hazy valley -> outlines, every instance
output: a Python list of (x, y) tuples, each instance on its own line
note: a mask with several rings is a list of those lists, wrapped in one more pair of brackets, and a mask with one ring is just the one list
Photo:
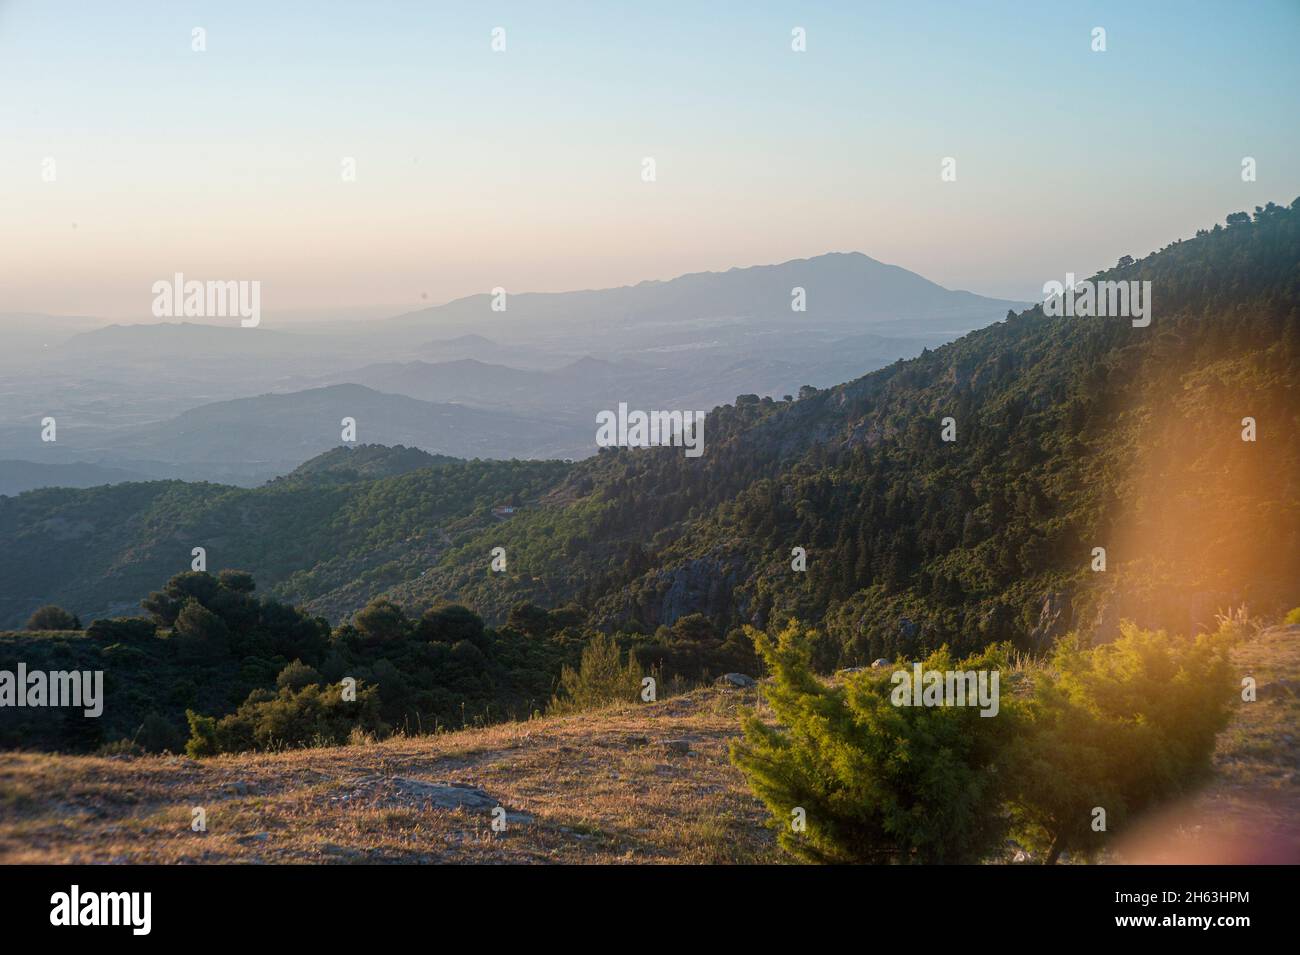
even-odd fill
[[(362, 443), (403, 444), (458, 457), (579, 458), (591, 453), (594, 414), (625, 399), (653, 407), (686, 407), (706, 412), (744, 392), (779, 397), (804, 385), (829, 386), (997, 320), (1017, 304), (944, 289), (902, 269), (851, 253), (589, 292), (507, 295), (499, 312), (487, 294), (388, 319), (275, 326), (273, 315), (255, 329), (184, 321), (84, 329), (87, 320), (56, 320), (41, 316), (4, 316), (19, 332), (18, 347), (0, 360), (0, 495), (69, 480), (72, 464), (130, 472), (136, 476), (257, 485), (340, 443), (342, 417), (353, 417)], [(812, 287), (805, 311), (792, 311), (791, 287)], [(42, 440), (42, 421), (50, 417), (59, 425), (56, 441)]]

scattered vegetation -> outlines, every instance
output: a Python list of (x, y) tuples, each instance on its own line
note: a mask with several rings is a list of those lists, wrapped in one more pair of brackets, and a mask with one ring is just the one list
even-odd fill
[(46, 605), (36, 610), (27, 621), (26, 629), (30, 631), (75, 631), (81, 629), (81, 623), (77, 616), (55, 605)]
[[(532, 716), (550, 705), (557, 710), (586, 709), (619, 699), (637, 700), (644, 672), (638, 654), (646, 654), (657, 681), (690, 682), (737, 656), (736, 647), (718, 639), (702, 619), (688, 619), (654, 637), (614, 639), (583, 626), (586, 614), (572, 605), (548, 610), (527, 603), (514, 606), (501, 626), (487, 627), (481, 617), (463, 606), (441, 602), (415, 616), (385, 596), (375, 598), (339, 627), (270, 597), (258, 597), (251, 573), (225, 569), (216, 575), (187, 570), (141, 601), (149, 616), (94, 620), (84, 633), (67, 630), (0, 635), (0, 668), (14, 669), (19, 659), (32, 669), (104, 670), (107, 702), (103, 716), (93, 721), (66, 714), (51, 720), (46, 711), (14, 708), (0, 709), (0, 745), (76, 751), (96, 751), (108, 746), (150, 752), (186, 750), (192, 755), (337, 744), (349, 740), (353, 729), (376, 739), (395, 731), (417, 734)], [(355, 681), (355, 700), (342, 698), (344, 680)]]
[(625, 664), (617, 643), (609, 636), (597, 634), (583, 650), (578, 669), (566, 666), (561, 670), (559, 691), (551, 702), (550, 711), (558, 713), (597, 708), (620, 702), (627, 703), (636, 702), (641, 691), (644, 673), (633, 651), (628, 652)]
[[(810, 663), (815, 637), (793, 624), (774, 639), (755, 634), (774, 676), (764, 694), (778, 725), (770, 726), (753, 711), (743, 721), (744, 737), (732, 746), (733, 758), (770, 811), (782, 847), (800, 858), (824, 862), (923, 863), (982, 861), (1000, 855), (1008, 835), (1051, 864), (1065, 852), (1086, 858), (1137, 815), (1193, 787), (1208, 770), (1216, 735), (1227, 723), (1235, 684), (1226, 656), (1238, 637), (1231, 628), (1187, 640), (1125, 624), (1114, 643), (1088, 648), (1071, 635), (1045, 661), (1013, 664), (1004, 645), (958, 661), (943, 648), (923, 660), (923, 670), (1001, 671), (1001, 699), (997, 714), (985, 717), (977, 706), (895, 706), (891, 670), (866, 670), (829, 684), (815, 676)], [(800, 811), (805, 828), (793, 825)]]
[(176, 542), (222, 540), (211, 556), (223, 566), (246, 568), (275, 597), (342, 619), (389, 586), (422, 575), (455, 538), (494, 523), (490, 509), (503, 500), (532, 500), (549, 490), (572, 466), (560, 461), (462, 461), (433, 456), (412, 449), (366, 447), (325, 453), (286, 477), (256, 489), (174, 481), (130, 483), (84, 489), (48, 488), (0, 499), (0, 574), (7, 582), (0, 594), (0, 626), (17, 626), (32, 611), (29, 594), (49, 594), (44, 600), (75, 608), (87, 616), (131, 604), (190, 559), (189, 547)]
[[(1295, 603), (1294, 566), (1300, 566), (1300, 393), (1300, 204), (1268, 207), (1095, 276), (1100, 281), (1152, 281), (1155, 311), (1151, 326), (1137, 329), (1124, 319), (1049, 318), (1038, 307), (842, 386), (802, 392), (793, 403), (744, 396), (708, 416), (708, 453), (688, 460), (677, 449), (609, 450), (577, 465), (544, 505), (450, 551), (428, 575), (393, 588), (405, 601), (447, 592), (493, 619), (513, 602), (573, 600), (592, 611), (592, 624), (608, 632), (649, 635), (699, 613), (719, 636), (749, 625), (776, 632), (786, 620), (819, 621), (813, 663), (824, 671), (896, 656), (922, 657), (944, 644), (965, 655), (1001, 641), (1038, 654), (1071, 629), (1101, 641), (1117, 637), (1120, 619), (1184, 634), (1211, 627), (1216, 609), (1248, 602), (1259, 614), (1279, 614)], [(500, 545), (511, 555), (510, 573), (492, 579), (479, 570), (486, 548)], [(806, 550), (806, 572), (791, 570), (792, 547)], [(941, 440), (941, 420), (956, 420), (956, 441)], [(1246, 417), (1257, 422), (1259, 440), (1241, 440)], [(1095, 567), (1097, 546), (1105, 549), (1104, 572)]]
[[(811, 642), (806, 631), (792, 623), (775, 640), (755, 631), (755, 639), (774, 676), (763, 694), (779, 725), (771, 727), (753, 711), (743, 718), (744, 739), (733, 743), (733, 758), (748, 777), (751, 787), (771, 810), (782, 847), (805, 860), (821, 862), (867, 862), (972, 863), (985, 858), (1003, 839), (1008, 824), (1001, 811), (1009, 775), (1003, 758), (1020, 722), (1017, 709), (1004, 704), (996, 718), (983, 718), (978, 708), (893, 706), (888, 676), (868, 670), (831, 685), (818, 679), (811, 667)], [(944, 649), (924, 660), (926, 669), (994, 669), (1006, 666), (1005, 648), (992, 648), (983, 655), (956, 663)]]
[[(743, 396), (708, 417), (709, 454), (688, 460), (677, 449), (605, 450), (586, 462), (442, 462), (402, 448), (329, 455), (257, 491), (167, 481), (0, 497), (0, 616), (16, 624), (40, 601), (99, 608), (144, 591), (176, 563), (176, 541), (224, 537), (223, 555), (272, 581), (272, 596), (257, 596), (252, 572), (179, 573), (141, 602), (148, 616), (97, 619), (83, 632), (76, 615), (49, 604), (30, 615), (27, 632), (0, 636), (0, 668), (104, 669), (110, 706), (101, 720), (41, 719), (15, 709), (0, 713), (0, 745), (126, 754), (184, 748), (195, 756), (379, 740), (635, 700), (643, 677), (696, 681), (730, 670), (772, 673), (766, 711), (747, 714), (731, 756), (769, 811), (782, 848), (805, 860), (838, 862), (978, 862), (998, 857), (1011, 840), (1048, 862), (1099, 852), (1098, 809), (1112, 833), (1193, 786), (1205, 771), (1234, 694), (1226, 653), (1259, 629), (1244, 609), (1213, 615), (1247, 601), (1272, 620), (1296, 599), (1291, 568), (1300, 565), (1300, 400), (1300, 199), (1288, 209), (1269, 205), (1096, 277), (1156, 283), (1156, 317), (1148, 329), (1121, 320), (1048, 318), (1037, 308), (835, 389), (801, 389), (797, 401)], [(1003, 676), (997, 717), (973, 707), (894, 706), (889, 669), (824, 676), (880, 658), (921, 661), (926, 669), (995, 671)], [(699, 818), (682, 831), (726, 858), (725, 824)], [(504, 522), (491, 513), (501, 501), (529, 504)], [(491, 573), (487, 555), (502, 545), (510, 570)], [(942, 418), (957, 421), (957, 441), (940, 439)], [(1269, 441), (1242, 440), (1247, 416)], [(791, 567), (792, 548), (805, 551), (806, 570)]]

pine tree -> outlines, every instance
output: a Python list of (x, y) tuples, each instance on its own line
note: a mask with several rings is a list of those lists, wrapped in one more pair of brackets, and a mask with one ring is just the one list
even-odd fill
[[(1006, 772), (999, 772), (998, 761), (1018, 723), (1015, 709), (1004, 697), (998, 718), (982, 718), (977, 707), (894, 706), (890, 698), (893, 687), (887, 675), (869, 670), (852, 675), (841, 685), (825, 685), (815, 677), (810, 666), (812, 635), (793, 622), (775, 641), (755, 630), (750, 633), (774, 678), (763, 692), (780, 726), (771, 728), (752, 710), (743, 719), (744, 738), (732, 743), (732, 760), (743, 770), (752, 789), (771, 811), (781, 846), (804, 860), (837, 863), (973, 863), (987, 856), (1003, 839), (1008, 823), (1002, 808)], [(995, 648), (961, 664), (960, 669), (996, 669), (1004, 666), (1003, 650)], [(957, 668), (944, 649), (925, 660), (924, 667), (945, 670)], [(800, 832), (793, 823), (801, 817), (806, 828)]]

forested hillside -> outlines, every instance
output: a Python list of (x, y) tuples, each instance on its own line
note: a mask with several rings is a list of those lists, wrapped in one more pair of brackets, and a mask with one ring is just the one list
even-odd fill
[(73, 609), (85, 619), (135, 611), (141, 598), (173, 573), (190, 569), (192, 548), (202, 546), (212, 569), (235, 567), (252, 572), (268, 592), (334, 619), (362, 607), (371, 596), (432, 566), (457, 534), (493, 520), (490, 509), (500, 501), (528, 502), (553, 485), (569, 466), (559, 461), (465, 461), (426, 454), (415, 449), (362, 446), (330, 451), (288, 475), (256, 490), (178, 481), (121, 484), (88, 489), (43, 489), (0, 501), (0, 625), (20, 626), (37, 606), (51, 602)]
[[(187, 563), (192, 546), (207, 546), (211, 565), (251, 570), (268, 592), (339, 622), (381, 593), (415, 613), (448, 598), (473, 608), (495, 625), (522, 602), (553, 608), (575, 601), (601, 629), (717, 649), (745, 623), (766, 627), (788, 616), (821, 623), (817, 663), (825, 668), (932, 650), (944, 643), (963, 651), (1001, 640), (1039, 650), (1070, 628), (1107, 638), (1123, 618), (1181, 632), (1211, 622), (1214, 611), (1245, 602), (1260, 613), (1297, 603), (1291, 569), (1300, 565), (1300, 400), (1300, 202), (1262, 208), (1096, 277), (1152, 283), (1153, 319), (1147, 328), (1123, 318), (1049, 318), (1038, 307), (849, 383), (782, 401), (743, 396), (707, 417), (704, 456), (687, 459), (679, 449), (608, 449), (580, 463), (424, 461), (409, 449), (333, 451), (287, 478), (255, 490), (166, 482), (35, 492), (0, 501), (0, 622), (15, 625), (40, 604), (57, 602), (85, 618), (126, 608)], [(495, 547), (505, 548), (505, 572), (489, 567)], [(492, 515), (493, 505), (524, 505), (507, 518)], [(806, 552), (806, 571), (791, 567), (795, 547)], [(943, 419), (951, 418), (956, 440), (942, 440)], [(1253, 419), (1256, 441), (1242, 440), (1246, 418)]]
[[(1039, 307), (847, 384), (780, 403), (743, 397), (708, 417), (705, 455), (693, 460), (674, 449), (608, 450), (574, 470), (545, 506), (488, 531), (446, 556), (435, 573), (394, 588), (395, 597), (415, 604), (446, 593), (497, 619), (516, 600), (579, 600), (605, 628), (647, 632), (697, 613), (707, 616), (715, 640), (740, 623), (765, 625), (781, 614), (826, 621), (822, 665), (847, 664), (950, 645), (965, 650), (1003, 639), (1038, 648), (1072, 627), (1109, 637), (1122, 617), (1179, 630), (1210, 622), (1215, 610), (1246, 601), (1261, 610), (1296, 602), (1291, 569), (1300, 565), (1300, 400), (1300, 207), (1270, 205), (1097, 277), (1152, 282), (1155, 319), (1143, 329), (1124, 318), (1047, 318)], [(508, 574), (490, 576), (484, 556), (492, 546), (504, 546), (511, 560)], [(795, 546), (807, 549), (807, 572), (791, 569)], [(940, 439), (944, 417), (955, 419), (956, 441)], [(1256, 420), (1257, 441), (1241, 439), (1246, 417)], [(1093, 570), (1095, 547), (1106, 548), (1105, 571)]]

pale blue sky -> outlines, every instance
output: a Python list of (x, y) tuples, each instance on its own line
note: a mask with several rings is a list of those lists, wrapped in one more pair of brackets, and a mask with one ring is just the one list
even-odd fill
[[(241, 2), (0, 0), (0, 308), (146, 318), (151, 281), (179, 270), (195, 277), (259, 278), (278, 307), (438, 301), (502, 285), (515, 290), (596, 287), (845, 250), (858, 250), (951, 287), (1031, 299), (1045, 281), (1106, 266), (1122, 253), (1143, 254), (1237, 210), (1300, 195), (1300, 3), (649, 3)], [(790, 51), (792, 27), (807, 29), (807, 53)], [(957, 182), (940, 182), (940, 161), (957, 158)], [(1243, 156), (1258, 160), (1258, 181), (1241, 182)], [(341, 182), (342, 157), (356, 157), (357, 182)], [(1090, 51), (1090, 30), (1107, 29), (1107, 52)], [(191, 51), (191, 28), (207, 30), (207, 52)], [(644, 156), (655, 157), (657, 182), (640, 181)], [(506, 52), (490, 50), (491, 29), (506, 28)], [(40, 176), (47, 156), (57, 163), (54, 183)]]

